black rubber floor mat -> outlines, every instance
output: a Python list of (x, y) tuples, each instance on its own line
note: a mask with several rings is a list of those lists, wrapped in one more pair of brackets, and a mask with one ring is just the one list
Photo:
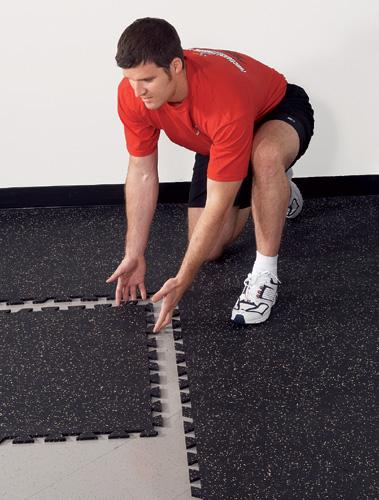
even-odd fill
[(253, 251), (241, 246), (240, 252), (227, 252), (225, 258), (205, 266), (192, 289), (180, 304), (180, 315), (202, 487), (202, 497), (207, 500), (272, 498), (285, 499), (320, 499), (377, 498), (379, 493), (376, 434), (378, 409), (375, 393), (378, 371), (376, 348), (378, 315), (377, 275), (378, 236), (374, 229), (378, 219), (378, 197), (320, 200), (307, 200), (302, 217), (288, 224), (280, 256), (279, 277), (282, 282), (277, 303), (268, 322), (256, 326), (234, 327), (230, 321), (231, 310), (243, 287), (243, 281), (253, 262)]
[[(76, 208), (18, 209), (0, 210), (0, 301), (45, 300), (49, 298), (64, 299), (71, 297), (80, 297), (91, 299), (97, 296), (114, 296), (115, 285), (106, 285), (105, 281), (116, 268), (123, 255), (124, 249), (125, 219), (123, 207), (100, 206), (98, 207)], [(151, 232), (151, 240), (146, 254), (148, 266), (146, 285), (149, 291), (156, 291), (170, 275), (175, 274), (186, 245), (187, 235), (184, 205), (158, 205)], [(165, 254), (165, 259), (158, 263), (156, 255), (160, 253)]]
[(130, 304), (119, 308), (100, 306), (94, 309), (45, 310), (41, 312), (0, 313), (0, 442), (9, 437), (17, 442), (32, 442), (34, 437), (45, 437), (49, 440), (64, 440), (65, 435), (78, 435), (80, 439), (96, 438), (96, 434), (108, 434), (112, 437), (128, 437), (128, 432), (140, 432), (143, 436), (155, 435), (152, 410), (147, 339), (146, 313), (144, 307)]

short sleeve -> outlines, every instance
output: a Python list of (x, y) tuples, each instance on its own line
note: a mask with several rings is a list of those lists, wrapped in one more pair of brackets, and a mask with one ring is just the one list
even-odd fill
[(120, 84), (118, 92), (118, 114), (124, 126), (124, 132), (128, 151), (131, 155), (139, 157), (150, 155), (155, 151), (158, 142), (160, 131), (148, 122), (148, 119), (139, 113), (128, 104), (128, 98), (125, 87), (121, 84)]
[(221, 127), (215, 132), (210, 150), (210, 159), (208, 169), (207, 177), (216, 181), (239, 181), (246, 177), (252, 149), (253, 133), (253, 120), (249, 117), (242, 117), (227, 124)]

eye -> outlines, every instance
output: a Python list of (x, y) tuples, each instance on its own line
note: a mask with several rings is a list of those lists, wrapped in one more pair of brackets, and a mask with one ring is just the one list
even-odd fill
[(148, 78), (143, 80), (146, 82), (151, 82), (155, 79), (153, 78)]

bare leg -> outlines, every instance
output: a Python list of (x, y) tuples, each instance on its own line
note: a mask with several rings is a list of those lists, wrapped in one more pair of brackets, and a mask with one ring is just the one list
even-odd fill
[(253, 140), (252, 160), (253, 172), (252, 205), (256, 243), (258, 254), (252, 270), (244, 284), (244, 288), (233, 309), (231, 319), (238, 324), (257, 324), (267, 320), (277, 299), (277, 258), (289, 200), (290, 189), (288, 180), (285, 174), (286, 169), (296, 157), (299, 147), (299, 138), (295, 130), (285, 122), (277, 120), (271, 120), (260, 127)]
[[(282, 121), (276, 120), (271, 120), (260, 127), (254, 138), (252, 156), (253, 173), (252, 206), (257, 250), (265, 256), (276, 256), (278, 253), (287, 210), (290, 191), (285, 171), (297, 155), (299, 147), (299, 138), (294, 128)], [(232, 206), (226, 216), (221, 233), (213, 248), (208, 260), (213, 260), (221, 256), (224, 248), (235, 240), (244, 228), (251, 208), (241, 209)], [(190, 241), (194, 228), (204, 208), (188, 208), (188, 237)]]
[[(250, 207), (244, 209), (240, 209), (236, 207), (231, 207), (225, 217), (222, 229), (218, 238), (215, 242), (214, 246), (207, 260), (213, 260), (221, 256), (225, 248), (236, 239), (244, 228), (250, 212)], [(190, 207), (188, 210), (188, 239), (191, 239), (193, 231), (200, 216), (204, 208)]]
[(282, 121), (272, 120), (264, 124), (258, 131), (254, 139), (252, 155), (253, 173), (252, 206), (257, 250), (262, 254), (268, 256), (276, 256), (278, 253), (287, 210), (290, 192), (289, 184), (285, 171), (293, 161), (299, 150), (299, 138), (294, 128)]

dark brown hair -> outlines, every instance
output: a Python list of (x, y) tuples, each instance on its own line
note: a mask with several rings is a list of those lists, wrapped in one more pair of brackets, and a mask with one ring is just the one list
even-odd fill
[(158, 66), (168, 70), (173, 59), (177, 57), (181, 59), (184, 66), (184, 57), (180, 39), (174, 27), (163, 19), (146, 17), (138, 19), (128, 26), (122, 34), (119, 40), (117, 47), (116, 61), (118, 66), (125, 69), (135, 67), (147, 63), (154, 63)]

